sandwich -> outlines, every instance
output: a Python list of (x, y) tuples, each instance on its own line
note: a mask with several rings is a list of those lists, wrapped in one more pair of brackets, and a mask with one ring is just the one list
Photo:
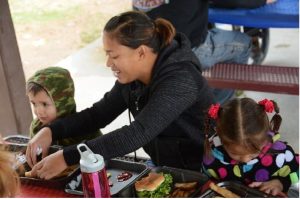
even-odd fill
[(135, 183), (135, 187), (136, 191), (138, 197), (143, 198), (160, 198), (167, 197), (170, 193), (173, 180), (171, 175), (169, 174), (151, 172), (148, 176), (143, 178)]

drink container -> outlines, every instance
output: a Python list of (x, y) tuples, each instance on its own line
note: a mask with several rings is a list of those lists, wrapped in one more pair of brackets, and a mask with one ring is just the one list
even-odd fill
[(80, 162), (80, 166), (82, 178), (82, 182), (84, 197), (93, 198), (109, 198), (110, 196), (110, 190), (106, 172), (104, 160), (102, 156), (98, 154), (95, 154), (91, 151), (87, 145), (83, 144), (78, 144), (77, 147), (81, 157)]

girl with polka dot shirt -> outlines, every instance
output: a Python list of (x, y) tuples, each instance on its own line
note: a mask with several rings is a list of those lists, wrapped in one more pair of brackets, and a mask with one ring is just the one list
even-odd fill
[[(291, 184), (297, 183), (299, 179), (299, 154), (296, 155), (292, 147), (279, 140), (280, 136), (278, 132), (281, 122), (281, 118), (277, 104), (273, 101), (265, 99), (257, 103), (253, 100), (249, 98), (237, 98), (228, 102), (221, 107), (219, 104), (213, 105), (209, 108), (206, 124), (206, 141), (205, 154), (203, 162), (203, 167), (206, 174), (218, 181), (238, 181), (251, 187), (256, 188), (269, 194), (276, 195), (282, 192), (287, 192)], [(269, 122), (266, 112), (272, 113), (275, 109), (275, 114)], [(208, 139), (208, 134), (214, 131), (214, 135)], [(212, 129), (212, 123), (216, 123), (216, 128)]]

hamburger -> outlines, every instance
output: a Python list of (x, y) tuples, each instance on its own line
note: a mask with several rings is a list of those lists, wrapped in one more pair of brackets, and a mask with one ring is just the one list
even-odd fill
[(167, 197), (169, 194), (171, 190), (171, 186), (173, 181), (172, 176), (169, 174), (151, 172), (148, 176), (143, 178), (135, 183), (135, 187), (136, 191), (138, 197), (143, 198), (160, 198)]

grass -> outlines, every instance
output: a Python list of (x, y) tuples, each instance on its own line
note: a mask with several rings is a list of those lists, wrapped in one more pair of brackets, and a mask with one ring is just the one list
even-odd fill
[(100, 13), (99, 13), (88, 17), (87, 21), (89, 21), (85, 26), (80, 33), (81, 42), (82, 42), (81, 46), (90, 43), (100, 37), (100, 33), (102, 30), (102, 26), (103, 28), (102, 22), (105, 17)]
[[(92, 42), (99, 37), (106, 22), (110, 18), (107, 11), (103, 11), (99, 5), (99, 1), (96, 0), (88, 2), (91, 4), (86, 4), (87, 0), (78, 1), (58, 0), (8, 0), (11, 12), (12, 17), (14, 24), (19, 25), (23, 27), (53, 27), (57, 26), (59, 27), (63, 24), (75, 24), (74, 32), (80, 36), (79, 48), (83, 47), (87, 44)], [(118, 1), (113, 0), (107, 2), (114, 3), (112, 2), (118, 3)]]
[[(31, 10), (25, 10), (19, 9), (19, 11), (12, 12), (12, 17), (14, 24), (37, 24), (42, 23), (46, 24), (52, 22), (72, 21), (79, 17), (80, 13), (84, 12), (79, 5), (67, 8), (61, 9), (52, 9), (52, 10), (36, 8), (31, 8)], [(81, 27), (80, 37), (81, 41), (80, 47), (82, 47), (98, 38), (100, 35), (101, 27), (99, 23), (103, 17), (101, 14), (94, 14), (93, 16), (89, 16), (89, 19), (87, 19), (87, 23), (85, 23), (83, 27)]]
[(26, 12), (22, 12), (12, 13), (13, 22), (18, 24), (33, 23), (44, 23), (52, 21), (63, 20), (69, 19), (75, 16), (77, 12), (81, 9), (78, 7), (74, 7), (66, 10), (58, 10), (40, 11)]

